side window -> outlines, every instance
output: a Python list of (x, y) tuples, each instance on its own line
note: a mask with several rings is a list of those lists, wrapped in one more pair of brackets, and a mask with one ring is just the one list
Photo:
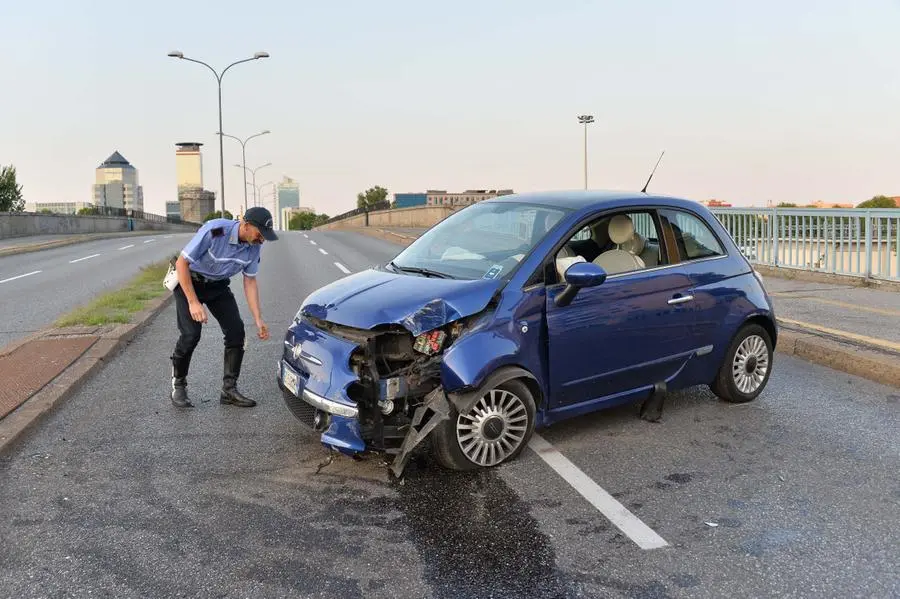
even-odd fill
[(700, 218), (690, 213), (678, 210), (666, 209), (663, 213), (673, 233), (675, 242), (678, 247), (680, 255), (682, 261), (687, 261), (725, 255), (725, 251), (708, 225)]
[(643, 270), (667, 264), (666, 254), (661, 244), (656, 220), (652, 211), (636, 211), (607, 214), (590, 223), (572, 235), (556, 256), (557, 281), (563, 281), (565, 271), (573, 264), (580, 262), (592, 262), (601, 266), (611, 275)]

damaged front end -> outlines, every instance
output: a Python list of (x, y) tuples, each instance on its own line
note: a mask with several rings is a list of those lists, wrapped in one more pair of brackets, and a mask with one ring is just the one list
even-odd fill
[(442, 386), (441, 371), (443, 353), (472, 326), (478, 315), (463, 317), (436, 299), (399, 322), (362, 329), (335, 323), (303, 312), (286, 334), (284, 352), (279, 364), (279, 383), (288, 406), (297, 417), (322, 434), (322, 445), (350, 456), (372, 452), (392, 456), (391, 472), (399, 477), (412, 452), (450, 412), (450, 405)]

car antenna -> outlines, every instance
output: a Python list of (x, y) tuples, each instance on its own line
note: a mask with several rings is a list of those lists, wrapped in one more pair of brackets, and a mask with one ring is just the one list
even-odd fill
[(641, 193), (646, 193), (647, 188), (652, 177), (665, 151), (663, 150), (647, 181), (645, 185), (641, 191)]

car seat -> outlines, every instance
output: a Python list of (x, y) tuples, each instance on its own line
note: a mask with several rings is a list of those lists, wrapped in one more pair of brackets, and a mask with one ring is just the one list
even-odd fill
[(611, 241), (616, 244), (617, 248), (604, 252), (592, 261), (604, 269), (609, 274), (622, 273), (644, 268), (645, 264), (641, 258), (630, 251), (623, 249), (623, 245), (633, 243), (635, 232), (633, 221), (627, 215), (621, 214), (610, 219), (608, 230), (608, 234)]

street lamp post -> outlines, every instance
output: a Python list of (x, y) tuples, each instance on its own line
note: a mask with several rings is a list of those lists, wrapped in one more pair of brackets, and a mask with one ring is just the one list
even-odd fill
[(584, 186), (586, 190), (588, 187), (588, 177), (587, 154), (587, 125), (594, 123), (594, 117), (591, 115), (581, 115), (576, 118), (578, 118), (578, 122), (584, 125)]
[(244, 140), (234, 136), (220, 132), (217, 132), (218, 135), (228, 137), (236, 140), (242, 145), (242, 159), (244, 171), (244, 205), (247, 206), (247, 191), (246, 168), (246, 158), (245, 147), (247, 142), (251, 139), (262, 135), (269, 134), (270, 130), (265, 130), (261, 132), (250, 136)]
[[(221, 83), (225, 73), (232, 67), (238, 64), (269, 57), (268, 52), (256, 52), (252, 58), (243, 59), (235, 62), (227, 66), (220, 74), (212, 67), (206, 63), (195, 59), (185, 57), (181, 51), (173, 51), (168, 53), (168, 56), (197, 63), (207, 67), (211, 70), (216, 78), (218, 87), (218, 107), (219, 131), (223, 131), (222, 118), (222, 96)], [(225, 209), (224, 159), (223, 136), (220, 136), (220, 179), (221, 211), (224, 215)]]
[(245, 171), (249, 170), (252, 174), (252, 184), (254, 188), (254, 206), (258, 205), (257, 204), (257, 200), (255, 179), (256, 171), (268, 166), (271, 166), (271, 162), (264, 164), (259, 166), (254, 169), (249, 169), (247, 167), (237, 164), (233, 165), (239, 168), (243, 168)]

